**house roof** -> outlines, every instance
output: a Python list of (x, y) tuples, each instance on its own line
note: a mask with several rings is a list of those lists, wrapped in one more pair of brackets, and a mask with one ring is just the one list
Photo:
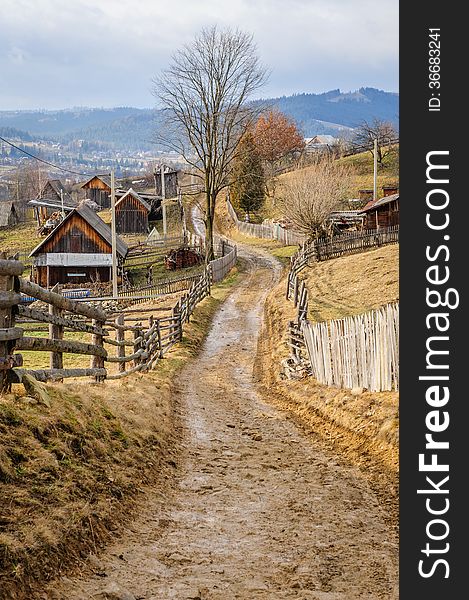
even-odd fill
[(16, 212), (13, 201), (6, 201), (4, 202), (0, 202), (0, 227), (9, 226), (9, 220), (10, 214)]
[(102, 181), (107, 187), (111, 188), (111, 177), (108, 175), (100, 175), (96, 174), (98, 175), (94, 175), (87, 180), (83, 183), (81, 185), (82, 188), (86, 185), (91, 181), (96, 178)]
[[(91, 209), (86, 204), (82, 204), (71, 211), (59, 225), (37, 246), (33, 250), (30, 254), (30, 256), (34, 256), (39, 253), (40, 249), (55, 235), (74, 214), (78, 214), (110, 245), (112, 245), (112, 239), (111, 228)], [(127, 256), (128, 246), (119, 236), (116, 236), (116, 249), (118, 254), (123, 257)]]
[[(62, 210), (62, 206), (61, 202), (54, 202), (53, 200), (45, 199), (34, 199), (29, 201), (28, 200), (28, 205), (33, 206), (38, 206), (52, 208), (58, 210)], [(69, 211), (73, 210), (76, 206), (69, 206), (64, 203), (64, 211)]]
[(306, 145), (325, 144), (333, 144), (337, 141), (335, 137), (331, 135), (317, 135), (313, 137), (304, 138), (305, 140)]
[(392, 194), (375, 200), (371, 200), (363, 207), (362, 212), (366, 212), (370, 210), (387, 204), (391, 202), (399, 199), (399, 194)]
[(343, 223), (346, 222), (358, 222), (362, 220), (363, 216), (360, 210), (350, 210), (348, 211), (335, 211), (330, 213), (328, 218), (333, 222)]
[(126, 193), (122, 195), (120, 199), (116, 202), (116, 209), (118, 206), (126, 197), (131, 196), (138, 200), (147, 211), (150, 212), (151, 208), (151, 206), (135, 191), (131, 188), (126, 192)]

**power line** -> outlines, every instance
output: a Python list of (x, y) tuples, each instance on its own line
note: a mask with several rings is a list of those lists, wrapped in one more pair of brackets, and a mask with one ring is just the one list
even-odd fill
[(50, 162), (40, 158), (34, 155), (20, 147), (16, 145), (10, 141), (0, 136), (0, 140), (32, 158), (38, 161), (48, 165), (62, 171), (82, 176), (87, 176), (92, 175), (89, 173), (84, 173), (75, 171), (61, 167)]

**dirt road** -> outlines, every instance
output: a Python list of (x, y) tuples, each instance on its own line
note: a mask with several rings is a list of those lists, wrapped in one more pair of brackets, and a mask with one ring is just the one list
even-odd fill
[(122, 538), (107, 549), (102, 557), (92, 561), (88, 574), (73, 580), (65, 580), (45, 597), (73, 600), (95, 598), (162, 600), (177, 599), (223, 600), (238, 599), (373, 600), (397, 598), (396, 540), (385, 524), (378, 500), (359, 471), (341, 461), (260, 396), (253, 382), (252, 374), (265, 297), (279, 275), (279, 266), (272, 258), (247, 249), (240, 249), (250, 266), (248, 275), (235, 289), (219, 311), (200, 355), (183, 370), (178, 383), (178, 404), (180, 413), (182, 450), (172, 491), (156, 490), (148, 493), (143, 510)]

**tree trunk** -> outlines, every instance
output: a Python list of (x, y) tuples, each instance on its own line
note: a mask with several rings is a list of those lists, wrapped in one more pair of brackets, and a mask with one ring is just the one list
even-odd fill
[(215, 203), (216, 198), (211, 192), (207, 192), (206, 199), (207, 204), (206, 217), (206, 260), (206, 264), (215, 258), (214, 253), (214, 245), (213, 241), (214, 227)]

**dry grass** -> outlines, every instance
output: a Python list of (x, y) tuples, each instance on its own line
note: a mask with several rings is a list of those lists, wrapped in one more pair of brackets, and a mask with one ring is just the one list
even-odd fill
[(309, 293), (309, 317), (315, 321), (321, 321), (357, 315), (382, 306), (399, 298), (399, 246), (395, 244), (362, 253), (317, 263), (313, 262), (310, 267), (300, 272), (300, 277), (306, 281)]
[[(348, 194), (349, 198), (358, 198), (358, 191), (361, 189), (373, 189), (373, 158), (370, 152), (364, 152), (355, 155), (338, 159), (338, 163), (351, 167), (352, 179)], [(380, 193), (383, 185), (399, 185), (399, 147), (395, 146), (378, 167), (377, 181), (378, 193)], [(292, 171), (279, 176), (279, 183), (285, 180), (288, 180), (295, 176), (296, 171)], [(307, 166), (301, 170), (308, 170), (311, 168)]]
[(175, 427), (173, 381), (181, 367), (197, 353), (214, 313), (237, 279), (239, 273), (235, 270), (222, 283), (213, 287), (213, 295), (200, 303), (185, 330), (183, 342), (170, 351), (151, 373), (132, 376), (121, 381), (96, 384), (82, 382), (48, 385), (52, 401), (49, 408), (25, 396), (21, 385), (13, 386), (13, 393), (0, 397), (0, 575), (2, 582), (0, 598), (31, 599), (38, 582), (52, 578), (65, 565), (79, 562), (90, 550), (95, 551), (112, 532), (124, 523), (145, 484), (160, 485), (162, 476), (168, 478), (175, 460)]

